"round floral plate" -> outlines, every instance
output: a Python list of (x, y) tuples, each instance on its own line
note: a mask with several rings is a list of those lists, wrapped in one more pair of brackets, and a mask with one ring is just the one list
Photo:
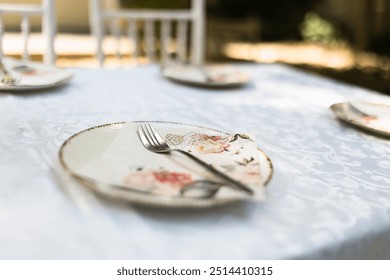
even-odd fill
[(53, 66), (45, 65), (40, 63), (29, 61), (21, 61), (13, 59), (7, 58), (3, 58), (2, 61), (4, 66), (12, 76), (15, 80), (15, 84), (5, 84), (1, 82), (2, 77), (3, 78), (2, 74), (0, 74), (0, 91), (16, 91), (37, 90), (50, 88), (59, 86), (63, 85), (67, 83), (73, 78), (73, 74), (65, 70), (57, 68)]
[(347, 123), (355, 126), (361, 129), (384, 136), (390, 137), (390, 105), (365, 102), (358, 102), (348, 103), (350, 102), (333, 104), (330, 108), (336, 116), (338, 118), (343, 121)]
[(250, 78), (235, 67), (223, 65), (218, 65), (198, 66), (178, 64), (172, 64), (174, 65), (169, 65), (162, 68), (161, 72), (163, 76), (175, 82), (195, 86), (215, 88), (226, 88), (243, 86), (249, 82)]
[[(167, 155), (152, 153), (144, 148), (136, 132), (137, 122), (122, 122), (93, 127), (77, 133), (64, 142), (60, 148), (59, 155), (60, 164), (67, 173), (77, 181), (90, 187), (98, 193), (112, 198), (125, 200), (134, 203), (155, 206), (169, 207), (196, 208), (215, 206), (245, 199), (252, 199), (249, 195), (232, 190), (225, 186), (218, 189), (217, 194), (209, 197), (197, 197), (183, 195), (183, 189), (190, 187), (195, 190), (205, 184), (215, 183), (212, 177), (187, 158), (178, 153)], [(217, 168), (253, 188), (259, 199), (264, 198), (265, 186), (269, 181), (272, 175), (272, 165), (270, 160), (263, 151), (259, 149), (249, 136), (244, 134), (229, 134), (216, 130), (198, 126), (167, 122), (150, 122), (161, 134), (170, 146), (183, 149), (200, 157)]]

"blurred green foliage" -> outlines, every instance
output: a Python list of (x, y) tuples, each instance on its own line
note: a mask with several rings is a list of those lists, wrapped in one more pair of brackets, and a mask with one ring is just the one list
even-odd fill
[(306, 13), (312, 10), (315, 5), (323, 0), (214, 0), (210, 0), (211, 5), (208, 6), (208, 12), (212, 15), (229, 18), (256, 17), (261, 20), (262, 26), (262, 32), (261, 39), (270, 41), (279, 40), (296, 40), (301, 38), (300, 26)]
[(308, 41), (312, 41), (324, 43), (336, 43), (341, 41), (341, 37), (340, 33), (336, 27), (330, 22), (324, 19), (317, 14), (318, 13), (310, 12), (305, 15), (303, 22), (301, 26), (301, 30), (302, 38)]

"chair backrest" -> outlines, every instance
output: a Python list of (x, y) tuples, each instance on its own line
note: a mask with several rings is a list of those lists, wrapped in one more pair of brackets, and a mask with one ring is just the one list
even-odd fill
[(0, 55), (3, 56), (3, 51), (2, 47), (5, 28), (2, 16), (7, 14), (18, 15), (21, 17), (21, 33), (23, 37), (23, 59), (29, 59), (28, 45), (30, 30), (30, 16), (42, 16), (42, 31), (45, 42), (46, 48), (44, 55), (44, 62), (48, 64), (55, 64), (54, 40), (56, 32), (55, 7), (55, 0), (42, 0), (42, 4), (0, 4)]
[[(171, 54), (175, 54), (178, 61), (185, 62), (190, 62), (194, 64), (199, 64), (203, 63), (204, 57), (204, 41), (205, 29), (204, 0), (191, 0), (191, 9), (174, 10), (158, 9), (160, 10), (120, 9), (118, 0), (110, 0), (111, 8), (109, 8), (100, 0), (90, 0), (90, 14), (91, 30), (96, 39), (97, 43), (96, 57), (102, 66), (105, 56), (102, 43), (106, 34), (105, 29), (106, 24), (108, 24), (110, 32), (117, 41), (116, 54), (117, 58), (122, 56), (119, 42), (124, 30), (126, 30), (126, 36), (132, 44), (132, 47), (129, 54), (136, 59), (143, 53), (147, 56), (150, 61), (156, 61), (158, 52), (156, 46), (159, 45), (160, 60), (163, 64), (171, 59)], [(191, 38), (188, 37), (189, 25), (191, 29)], [(172, 35), (174, 28), (176, 36)], [(141, 49), (141, 41), (143, 38), (143, 44)], [(160, 36), (156, 35), (160, 32)]]

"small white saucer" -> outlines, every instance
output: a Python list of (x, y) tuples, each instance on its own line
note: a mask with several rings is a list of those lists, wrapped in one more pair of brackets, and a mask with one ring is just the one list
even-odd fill
[(345, 122), (367, 131), (390, 137), (390, 105), (382, 104), (378, 104), (366, 102), (354, 102), (351, 107), (349, 102), (344, 103), (340, 103), (334, 104), (329, 108), (332, 110), (336, 117)]

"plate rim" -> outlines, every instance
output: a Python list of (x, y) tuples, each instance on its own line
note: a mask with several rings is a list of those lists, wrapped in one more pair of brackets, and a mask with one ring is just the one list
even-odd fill
[[(381, 130), (372, 126), (368, 124), (364, 124), (357, 121), (348, 117), (344, 110), (343, 105), (347, 104), (349, 102), (340, 102), (331, 105), (330, 108), (336, 117), (341, 120), (347, 123), (355, 126), (364, 130), (374, 133), (379, 134), (382, 136), (390, 137), (390, 130), (389, 132)], [(361, 101), (357, 101), (358, 103), (362, 103), (377, 106), (385, 106), (390, 108), (390, 104), (382, 104), (378, 103)]]
[[(236, 198), (216, 199), (200, 199), (195, 203), (196, 199), (192, 198), (183, 198), (179, 200), (173, 197), (164, 197), (156, 195), (154, 196), (161, 198), (158, 203), (154, 202), (147, 202), (148, 199), (152, 194), (145, 192), (134, 190), (125, 189), (124, 187), (100, 182), (92, 178), (76, 174), (65, 162), (63, 153), (66, 146), (74, 139), (82, 134), (92, 130), (106, 127), (122, 125), (121, 126), (129, 122), (124, 121), (118, 122), (108, 123), (95, 126), (84, 129), (72, 135), (63, 142), (59, 148), (58, 155), (60, 165), (67, 174), (81, 183), (89, 187), (94, 191), (107, 197), (119, 199), (122, 197), (112, 195), (112, 192), (122, 192), (125, 190), (133, 196), (133, 199), (123, 198), (123, 200), (133, 203), (146, 205), (147, 204), (160, 207), (179, 208), (204, 208), (227, 204), (236, 201), (240, 201)], [(228, 133), (220, 130), (203, 126), (178, 122), (164, 121), (129, 121), (133, 123), (140, 123), (145, 122), (169, 124), (178, 125), (191, 126), (199, 128), (211, 130), (223, 134), (228, 134)], [(266, 187), (273, 177), (274, 173), (273, 163), (266, 153), (261, 148), (256, 145), (258, 151), (265, 159), (269, 168), (269, 175), (264, 182), (262, 187)]]

